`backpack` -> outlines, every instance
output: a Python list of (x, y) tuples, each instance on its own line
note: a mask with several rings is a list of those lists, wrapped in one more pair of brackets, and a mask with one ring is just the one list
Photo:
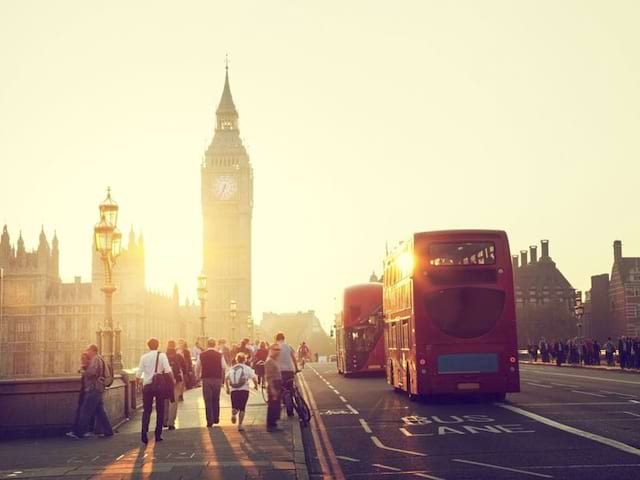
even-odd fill
[[(247, 377), (245, 371), (244, 365), (239, 364), (232, 367), (229, 377), (230, 384), (233, 389), (238, 389), (244, 386), (247, 382)], [(241, 377), (237, 378), (237, 372), (240, 371), (240, 376)]]
[(102, 365), (101, 373), (99, 377), (99, 381), (106, 387), (110, 387), (113, 383), (114, 379), (113, 372), (111, 365), (106, 363), (101, 356), (99, 358)]

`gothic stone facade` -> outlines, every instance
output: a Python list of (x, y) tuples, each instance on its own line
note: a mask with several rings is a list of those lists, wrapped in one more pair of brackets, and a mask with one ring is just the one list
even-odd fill
[[(63, 376), (74, 374), (78, 371), (79, 354), (88, 344), (96, 341), (96, 332), (103, 322), (104, 298), (101, 290), (103, 279), (103, 266), (93, 248), (92, 281), (83, 283), (79, 276), (71, 283), (62, 282), (59, 275), (59, 243), (56, 235), (50, 245), (43, 230), (40, 236), (38, 248), (28, 252), (21, 234), (13, 246), (6, 225), (0, 238), (0, 267), (3, 273), (0, 289), (2, 308), (0, 318), (0, 378), (21, 378)], [(122, 328), (122, 344), (123, 362), (126, 368), (136, 367), (139, 356), (146, 350), (145, 340), (152, 335), (164, 340), (170, 338), (195, 338), (198, 330), (197, 311), (195, 305), (179, 306), (177, 289), (172, 296), (146, 291), (144, 277), (144, 243), (141, 235), (138, 239), (131, 232), (128, 247), (123, 252), (114, 271), (114, 280), (119, 289), (114, 296), (114, 325)]]
[(525, 249), (520, 252), (520, 263), (517, 256), (513, 256), (513, 267), (515, 280), (516, 308), (518, 331), (518, 340), (520, 347), (532, 342), (536, 343), (544, 336), (548, 341), (561, 338), (575, 337), (578, 333), (573, 313), (575, 302), (575, 290), (557, 267), (555, 263), (549, 255), (549, 240), (541, 240), (541, 256), (538, 260), (536, 246), (531, 246), (529, 250), (531, 259)]

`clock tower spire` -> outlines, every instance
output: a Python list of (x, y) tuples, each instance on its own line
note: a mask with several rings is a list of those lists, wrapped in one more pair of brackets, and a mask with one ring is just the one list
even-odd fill
[[(237, 341), (247, 334), (247, 320), (251, 313), (251, 236), (253, 197), (253, 171), (250, 160), (239, 134), (238, 113), (231, 93), (228, 62), (225, 67), (225, 80), (221, 98), (216, 111), (216, 127), (211, 143), (205, 152), (201, 169), (201, 190), (203, 221), (203, 273), (207, 274), (209, 291), (205, 329), (205, 335), (225, 336), (229, 341)], [(237, 312), (232, 316), (230, 307), (233, 301)]]

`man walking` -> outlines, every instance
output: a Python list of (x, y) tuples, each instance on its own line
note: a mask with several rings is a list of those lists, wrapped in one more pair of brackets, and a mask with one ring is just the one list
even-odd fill
[[(278, 358), (278, 364), (281, 372), (283, 389), (290, 392), (294, 389), (292, 385), (294, 381), (295, 373), (299, 370), (294, 349), (285, 342), (285, 335), (280, 331), (275, 338), (277, 344), (280, 348), (280, 354)], [(288, 402), (285, 398), (285, 406), (287, 410), (287, 414), (290, 418), (294, 415), (293, 408), (293, 403), (291, 400), (291, 395), (288, 394)], [(287, 395), (285, 391), (283, 395)]]
[(220, 394), (225, 371), (227, 366), (224, 356), (215, 349), (216, 341), (212, 338), (207, 339), (207, 350), (201, 353), (196, 364), (196, 374), (201, 378), (202, 382), (203, 395), (205, 406), (207, 422), (207, 427), (210, 428), (215, 424), (219, 424), (220, 412)]
[(109, 437), (113, 435), (112, 427), (109, 419), (104, 409), (103, 394), (106, 388), (105, 383), (107, 372), (107, 367), (103, 358), (98, 355), (98, 346), (92, 343), (87, 349), (87, 355), (89, 364), (83, 374), (84, 394), (76, 430), (68, 433), (68, 436), (75, 438), (83, 438), (88, 432), (90, 419), (95, 415), (95, 431), (102, 436)]
[(278, 361), (281, 350), (279, 344), (274, 344), (269, 350), (269, 356), (264, 364), (265, 378), (267, 382), (268, 390), (267, 430), (269, 432), (275, 432), (284, 430), (276, 424), (280, 418), (281, 391), (282, 383), (282, 377)]
[(156, 442), (162, 441), (162, 434), (164, 419), (164, 397), (162, 393), (155, 390), (153, 383), (153, 377), (157, 374), (167, 373), (172, 374), (172, 370), (166, 354), (158, 351), (159, 343), (158, 339), (152, 337), (147, 341), (147, 345), (150, 351), (141, 356), (140, 363), (137, 372), (137, 377), (142, 378), (143, 386), (143, 410), (141, 436), (142, 443), (148, 444), (148, 431), (154, 398), (156, 405), (156, 417), (155, 438)]

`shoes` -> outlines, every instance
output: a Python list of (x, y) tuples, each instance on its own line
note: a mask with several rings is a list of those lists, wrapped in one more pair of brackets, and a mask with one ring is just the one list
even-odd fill
[(282, 427), (278, 426), (273, 426), (275, 427), (267, 427), (267, 432), (284, 432), (284, 430)]
[(169, 425), (168, 430), (174, 430), (177, 428), (174, 426), (170, 426)]
[(142, 433), (141, 438), (141, 442), (145, 444), (145, 445), (148, 444), (148, 437), (146, 433)]
[(163, 438), (161, 437), (156, 437), (155, 440), (156, 443), (159, 442), (163, 441)]
[(241, 425), (238, 426), (238, 431), (241, 432), (245, 431), (244, 427)]
[(67, 432), (65, 435), (69, 437), (74, 439), (79, 440), (82, 438), (73, 432)]
[(215, 420), (214, 420), (213, 424), (217, 425), (218, 423), (219, 425), (219, 419)]
[(115, 434), (112, 433), (110, 434), (98, 434), (97, 436), (101, 438), (106, 438), (111, 437)]
[(231, 421), (233, 425), (234, 424), (236, 423), (236, 419), (237, 411), (238, 410), (234, 409), (232, 411)]
[(212, 428), (212, 424), (211, 423), (207, 423), (207, 428)]

